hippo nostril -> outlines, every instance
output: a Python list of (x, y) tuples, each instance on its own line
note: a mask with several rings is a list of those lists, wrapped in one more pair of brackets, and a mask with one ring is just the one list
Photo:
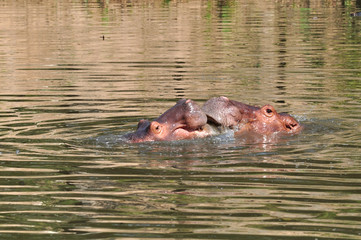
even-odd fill
[(285, 125), (287, 129), (291, 130), (295, 128), (298, 124), (294, 123), (290, 123), (292, 124), (287, 124)]

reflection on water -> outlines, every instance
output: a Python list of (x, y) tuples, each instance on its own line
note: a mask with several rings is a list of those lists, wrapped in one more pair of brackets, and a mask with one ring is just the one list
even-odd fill
[[(241, 239), (359, 239), (361, 235), (360, 179), (361, 173), (360, 155), (361, 19), (350, 14), (360, 11), (359, 1), (185, 1), (155, 1), (47, 1), (2, 1), (0, 16), (0, 103), (0, 239), (9, 239)], [(232, 133), (196, 140), (128, 144), (121, 141), (122, 134), (133, 131), (140, 119), (154, 119), (173, 105), (179, 98), (190, 98), (201, 104), (211, 97), (223, 95), (252, 105), (272, 104), (281, 112), (288, 112), (306, 127), (300, 135), (271, 137), (253, 136), (234, 137)]]

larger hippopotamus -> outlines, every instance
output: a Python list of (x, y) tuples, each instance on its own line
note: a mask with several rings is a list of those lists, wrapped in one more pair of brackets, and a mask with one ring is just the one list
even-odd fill
[(199, 138), (208, 137), (206, 136), (217, 134), (218, 132), (217, 128), (208, 124), (207, 123), (207, 116), (195, 102), (189, 99), (181, 99), (171, 108), (165, 112), (159, 117), (153, 121), (144, 120), (140, 120), (136, 131), (123, 136), (123, 139), (131, 143), (150, 141), (166, 141)]
[(279, 132), (293, 134), (301, 131), (302, 127), (293, 117), (286, 113), (277, 113), (273, 106), (267, 105), (260, 107), (251, 106), (237, 101), (231, 100), (223, 96), (209, 99), (202, 107), (203, 112), (208, 116), (209, 121), (221, 126), (233, 129), (236, 134), (248, 132), (266, 135)]

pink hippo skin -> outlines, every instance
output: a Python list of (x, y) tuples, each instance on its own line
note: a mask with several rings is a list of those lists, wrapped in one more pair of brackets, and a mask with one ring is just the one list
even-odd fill
[(189, 99), (181, 99), (171, 108), (165, 112), (159, 117), (153, 121), (144, 120), (140, 120), (136, 131), (123, 136), (128, 142), (133, 143), (149, 141), (167, 141), (187, 139), (200, 138), (206, 137), (217, 133), (217, 128), (207, 125), (207, 116), (195, 102)]
[(295, 134), (300, 132), (303, 128), (293, 117), (286, 113), (277, 113), (273, 106), (269, 105), (266, 105), (260, 108), (258, 107), (252, 106), (235, 101), (222, 96), (222, 97), (211, 98), (203, 105), (202, 109), (207, 116), (210, 122), (212, 122), (223, 127), (230, 128), (234, 130), (236, 134), (246, 133), (244, 132), (266, 135), (277, 133)]

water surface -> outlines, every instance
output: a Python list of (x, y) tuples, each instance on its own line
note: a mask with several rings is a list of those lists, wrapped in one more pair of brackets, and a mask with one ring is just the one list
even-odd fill
[[(90, 1), (2, 1), (0, 16), (0, 104), (0, 239), (291, 239), (361, 239), (361, 130), (360, 124), (361, 104), (361, 19), (349, 14), (361, 11), (357, 2), (285, 1)], [(306, 127), (300, 135), (280, 138), (235, 138), (230, 132), (210, 138), (184, 141), (129, 144), (120, 141), (120, 136), (134, 130), (140, 119), (154, 119), (182, 98), (189, 98), (201, 104), (211, 97), (222, 95), (252, 105), (273, 104), (278, 111), (290, 113)]]

